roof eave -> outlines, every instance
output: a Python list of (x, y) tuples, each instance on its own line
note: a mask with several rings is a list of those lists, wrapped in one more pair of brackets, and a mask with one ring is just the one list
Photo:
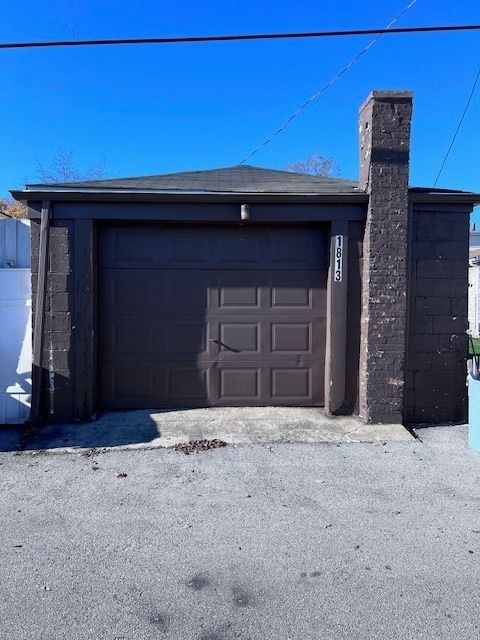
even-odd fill
[[(361, 204), (368, 203), (368, 193), (360, 191), (328, 193), (262, 192), (216, 192), (194, 191), (160, 191), (148, 190), (144, 191), (124, 189), (107, 190), (86, 188), (73, 189), (65, 188), (36, 188), (34, 189), (14, 190), (10, 192), (15, 199), (21, 201), (34, 201), (45, 200), (58, 201), (149, 202), (267, 202), (275, 203), (281, 202), (328, 203), (354, 203)], [(454, 203), (475, 205), (480, 203), (480, 194), (467, 192), (417, 192), (410, 189), (409, 200), (413, 203)]]
[(409, 200), (413, 203), (450, 203), (469, 204), (473, 205), (480, 204), (480, 194), (476, 193), (464, 192), (426, 192), (422, 193), (409, 191)]
[(240, 202), (312, 202), (337, 203), (347, 202), (362, 203), (368, 202), (368, 196), (365, 192), (323, 193), (245, 192), (163, 191), (145, 191), (121, 189), (115, 190), (75, 189), (77, 190), (57, 188), (53, 189), (14, 190), (10, 192), (16, 200), (27, 201), (49, 200), (54, 201), (73, 201), (154, 202)]

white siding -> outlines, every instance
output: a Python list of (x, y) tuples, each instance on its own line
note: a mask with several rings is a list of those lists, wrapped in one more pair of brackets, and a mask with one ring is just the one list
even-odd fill
[(22, 423), (29, 417), (31, 389), (31, 364), (32, 358), (30, 269), (0, 269), (0, 424), (17, 424)]

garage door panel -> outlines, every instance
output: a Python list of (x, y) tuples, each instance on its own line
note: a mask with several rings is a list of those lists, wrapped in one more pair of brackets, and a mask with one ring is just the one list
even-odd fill
[(203, 366), (191, 360), (180, 363), (157, 363), (136, 361), (134, 371), (130, 362), (111, 363), (108, 375), (102, 375), (100, 382), (100, 390), (103, 406), (118, 409), (154, 408), (165, 407), (192, 406), (210, 406), (211, 402), (208, 397), (210, 370), (209, 366)]
[(165, 281), (165, 298), (159, 301), (163, 310), (168, 310), (172, 313), (179, 313), (177, 312), (187, 313), (193, 309), (203, 314), (208, 306), (208, 294), (210, 289), (214, 284), (213, 277), (211, 272), (171, 271), (158, 271), (156, 274), (156, 281)]
[(207, 403), (208, 399), (207, 395), (209, 372), (208, 368), (200, 367), (196, 362), (191, 363), (187, 363), (183, 366), (168, 367), (167, 380), (167, 397), (165, 400), (175, 404), (187, 401), (199, 401)]
[(199, 354), (206, 353), (208, 348), (207, 337), (208, 326), (203, 322), (185, 322), (183, 319), (178, 322), (173, 323), (169, 322), (166, 326), (166, 352), (171, 357), (172, 354), (179, 354), (183, 353), (192, 354)]
[(253, 368), (250, 366), (243, 368), (226, 368), (220, 369), (218, 373), (219, 377), (219, 400), (223, 398), (249, 398), (256, 403), (260, 398), (260, 378), (261, 372), (260, 368)]
[[(262, 227), (236, 228), (161, 227), (153, 225), (140, 225), (136, 228), (106, 228), (100, 233), (99, 310), (99, 355), (100, 399), (102, 408), (121, 408), (235, 405), (322, 405), (325, 350), (326, 273), (325, 268), (325, 238), (319, 229)], [(127, 239), (133, 232), (132, 247)]]
[(146, 271), (135, 271), (113, 270), (109, 269), (103, 271), (99, 284), (98, 294), (102, 309), (107, 309), (112, 312), (117, 311), (123, 311), (127, 308), (138, 310), (145, 309), (150, 309), (155, 302), (155, 293), (160, 300), (164, 295), (163, 291), (152, 286), (154, 278)]
[(178, 227), (142, 224), (107, 227), (101, 232), (99, 240), (99, 268), (198, 268), (243, 270), (253, 266), (257, 269), (325, 269), (327, 252), (325, 234), (319, 229), (300, 227), (267, 227), (261, 226), (239, 227)]
[(99, 353), (103, 362), (121, 361), (125, 359), (134, 361), (138, 357), (151, 361), (160, 358), (178, 359), (182, 360), (195, 358), (206, 355), (211, 360), (215, 353), (213, 346), (207, 339), (208, 326), (202, 319), (190, 321), (183, 316), (171, 317), (152, 315), (148, 316), (122, 315), (106, 315), (101, 318), (104, 325), (110, 326), (110, 332), (101, 339), (99, 346)]
[(122, 356), (128, 354), (150, 354), (159, 351), (158, 344), (164, 342), (164, 335), (163, 329), (159, 332), (152, 322), (144, 323), (135, 322), (135, 331), (132, 331), (132, 320), (127, 320), (122, 323), (115, 323), (108, 342), (110, 342), (110, 348), (105, 351), (108, 353), (114, 353)]
[(218, 286), (218, 310), (226, 310), (229, 314), (235, 308), (239, 307), (243, 309), (247, 308), (252, 309), (260, 309), (260, 287), (249, 284), (241, 284), (240, 280), (236, 283), (225, 283)]
[(277, 352), (312, 353), (312, 322), (275, 322), (271, 324), (271, 352)]
[(219, 331), (220, 335), (219, 342), (220, 351), (228, 351), (229, 353), (256, 354), (261, 353), (260, 348), (260, 335), (261, 323), (249, 321), (237, 322), (219, 322)]
[(162, 376), (158, 376), (157, 370), (148, 363), (136, 361), (134, 374), (130, 363), (115, 363), (103, 369), (99, 382), (99, 391), (103, 406), (116, 409), (150, 407), (156, 405), (156, 397), (163, 392)]
[(177, 314), (194, 314), (203, 316), (209, 304), (208, 298), (209, 292), (215, 286), (211, 272), (205, 272), (196, 273), (151, 269), (140, 270), (112, 269), (108, 268), (101, 271), (102, 276), (99, 283), (100, 314), (124, 314), (126, 310), (136, 314), (164, 313), (173, 315)]

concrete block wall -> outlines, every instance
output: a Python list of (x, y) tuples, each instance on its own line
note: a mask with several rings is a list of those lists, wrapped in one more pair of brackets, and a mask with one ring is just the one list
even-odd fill
[[(42, 362), (42, 396), (45, 413), (44, 417), (53, 421), (71, 420), (73, 414), (74, 392), (71, 373), (73, 366), (73, 338), (72, 334), (73, 302), (72, 290), (73, 282), (73, 221), (52, 221), (49, 238), (46, 305)], [(32, 220), (31, 228), (32, 234), (32, 306), (35, 313), (36, 296), (38, 281), (38, 257), (40, 226), (39, 220)]]
[(424, 205), (413, 205), (411, 224), (409, 304), (405, 406), (405, 423), (464, 422), (467, 418), (466, 363), (468, 349), (468, 338), (466, 332), (468, 325), (468, 255), (470, 206)]

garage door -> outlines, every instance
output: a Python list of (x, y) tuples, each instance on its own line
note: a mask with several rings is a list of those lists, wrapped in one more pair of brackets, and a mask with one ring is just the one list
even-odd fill
[(324, 401), (325, 318), (326, 312), (326, 234), (317, 227), (223, 227), (136, 225), (102, 228), (99, 239), (98, 343), (100, 404), (103, 409), (207, 406), (276, 405), (322, 406)]

